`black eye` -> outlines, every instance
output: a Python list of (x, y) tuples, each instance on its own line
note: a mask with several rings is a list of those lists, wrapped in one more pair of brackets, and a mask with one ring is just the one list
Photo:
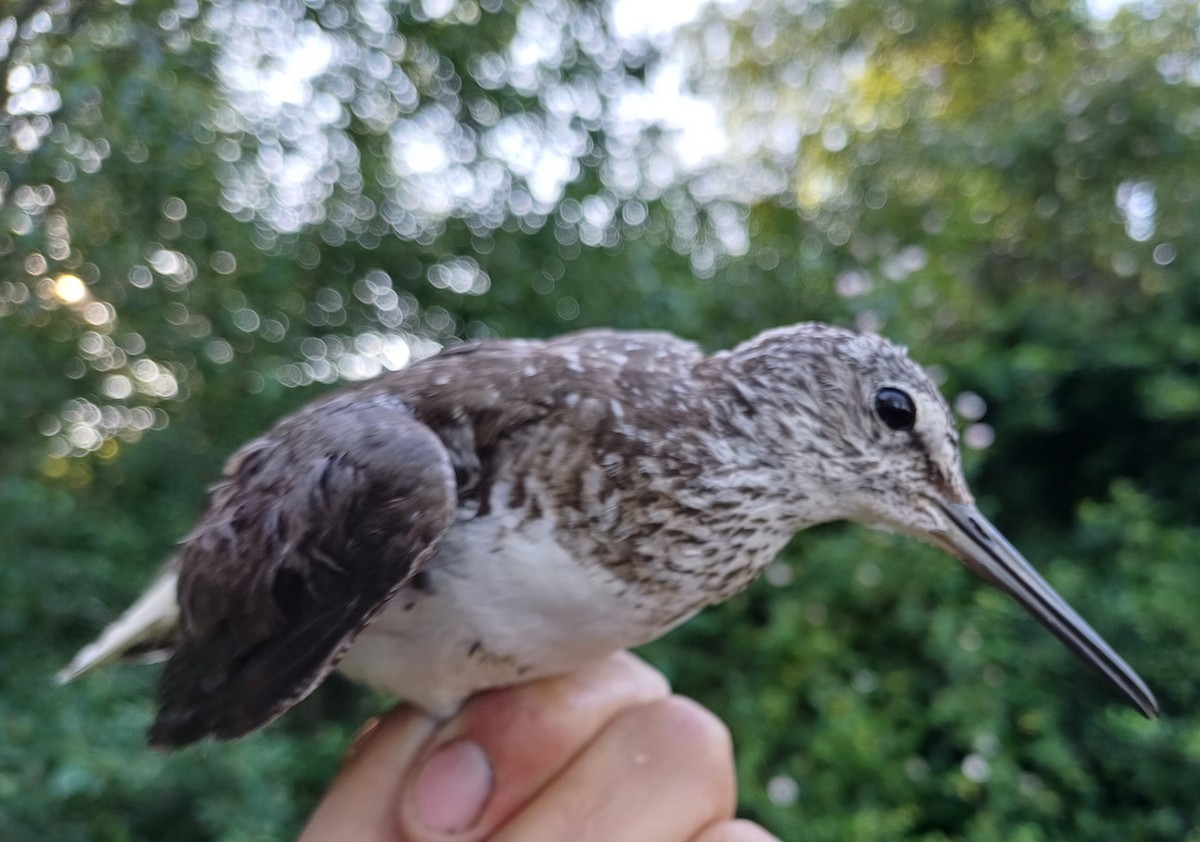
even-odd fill
[(883, 388), (876, 394), (874, 406), (876, 412), (880, 418), (889, 428), (899, 431), (907, 431), (914, 427), (916, 420), (916, 408), (910, 396), (901, 390), (893, 388)]

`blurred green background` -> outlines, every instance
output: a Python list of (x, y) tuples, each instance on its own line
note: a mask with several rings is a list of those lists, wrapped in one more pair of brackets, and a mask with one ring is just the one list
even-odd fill
[(13, 840), (259, 840), (291, 837), (326, 786), (355, 727), (387, 703), (336, 679), (263, 734), (163, 756), (143, 747), (156, 669), (120, 667), (58, 689), (52, 673), (135, 596), (193, 520), (226, 455), (278, 416), (339, 382), (364, 378), (470, 336), (543, 336), (594, 325), (667, 328), (716, 350), (772, 325), (814, 318), (887, 334), (936, 371), (963, 421), (967, 468), (983, 509), (1157, 690), (1166, 717), (1144, 722), (1020, 610), (935, 549), (838, 524), (802, 533), (762, 582), (645, 650), (676, 684), (729, 722), (738, 749), (742, 812), (789, 840), (1200, 840), (1200, 243), (1200, 17), (1187, 0), (1095, 5), (1059, 0), (807, 0), (669, 3), (477, 0), (61, 0), (0, 5), (0, 839)]

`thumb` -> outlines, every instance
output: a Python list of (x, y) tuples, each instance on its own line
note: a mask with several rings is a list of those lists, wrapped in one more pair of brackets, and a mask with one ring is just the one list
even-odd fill
[(344, 842), (347, 838), (365, 842), (396, 842), (395, 798), (415, 758), (438, 727), (437, 721), (409, 706), (402, 706), (370, 722), (359, 732), (335, 781), (301, 833), (298, 842)]
[(670, 690), (661, 675), (633, 656), (621, 653), (573, 674), (481, 694), (470, 700), (457, 717), (446, 723), (419, 757), (400, 795), (398, 810), (402, 838), (411, 842), (476, 842), (490, 836), (533, 798), (622, 710), (666, 697)]

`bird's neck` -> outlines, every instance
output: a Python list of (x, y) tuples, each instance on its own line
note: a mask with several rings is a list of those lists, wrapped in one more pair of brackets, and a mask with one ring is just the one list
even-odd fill
[(820, 449), (796, 456), (795, 438), (805, 434), (801, 424), (768, 405), (726, 367), (705, 362), (692, 382), (697, 390), (684, 399), (690, 406), (689, 423), (669, 429), (642, 427), (632, 418), (626, 433), (635, 442), (622, 466), (611, 506), (594, 507), (610, 516), (591, 518), (585, 556), (603, 560), (611, 569), (628, 576), (646, 590), (672, 594), (680, 616), (732, 595), (758, 576), (796, 532), (811, 525), (845, 516), (836, 508), (837, 496), (824, 493)]
[(710, 413), (712, 468), (706, 472), (706, 483), (715, 487), (738, 488), (746, 505), (739, 509), (740, 515), (767, 518), (772, 526), (789, 535), (816, 524), (848, 517), (853, 513), (845, 507), (837, 467), (846, 458), (832, 442), (816, 395), (798, 394), (794, 387), (786, 390), (733, 354), (724, 354), (709, 358), (701, 364)]

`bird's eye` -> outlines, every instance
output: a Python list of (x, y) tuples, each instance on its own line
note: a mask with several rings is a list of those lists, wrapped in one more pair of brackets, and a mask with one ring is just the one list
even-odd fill
[(912, 399), (907, 393), (895, 388), (883, 388), (876, 394), (874, 406), (876, 413), (889, 428), (898, 431), (912, 430), (916, 421), (916, 408)]

